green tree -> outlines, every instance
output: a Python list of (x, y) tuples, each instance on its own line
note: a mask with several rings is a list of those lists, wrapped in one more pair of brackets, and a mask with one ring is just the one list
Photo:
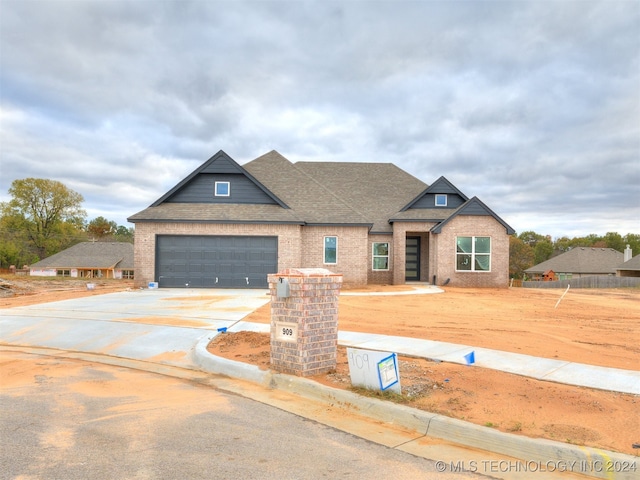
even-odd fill
[(25, 233), (24, 223), (24, 219), (18, 216), (4, 215), (0, 217), (0, 268), (8, 268), (13, 265), (19, 268), (38, 260), (35, 250), (29, 246), (28, 238)]
[(524, 271), (528, 268), (534, 265), (534, 249), (529, 245), (513, 234), (510, 238), (509, 265), (510, 278), (522, 279), (524, 275)]
[(536, 265), (545, 261), (552, 257), (554, 250), (553, 244), (549, 240), (545, 239), (546, 240), (537, 242), (534, 248), (534, 261)]
[(134, 228), (128, 228), (122, 225), (117, 227), (117, 232), (116, 230), (115, 238), (117, 241), (133, 243), (134, 241)]
[(532, 247), (532, 248), (536, 246), (538, 242), (547, 241), (548, 237), (537, 233), (533, 231), (526, 231), (517, 236), (521, 240), (526, 244)]
[(623, 237), (624, 243), (626, 249), (626, 245), (629, 245), (632, 250), (632, 255), (634, 256), (640, 254), (640, 234), (635, 234), (629, 233)]
[(611, 248), (616, 250), (620, 252), (623, 252), (626, 246), (626, 244), (623, 238), (619, 233), (615, 232), (607, 232), (603, 239), (605, 243), (607, 248)]
[(59, 181), (33, 178), (13, 181), (8, 193), (13, 197), (10, 201), (1, 204), (2, 215), (12, 217), (22, 222), (22, 228), (30, 247), (34, 248), (38, 258), (42, 259), (49, 254), (69, 246), (78, 241), (78, 236), (81, 235), (86, 213), (82, 208), (83, 196), (68, 188)]
[(552, 244), (554, 245), (554, 249), (563, 252), (569, 251), (571, 249), (575, 246), (574, 241), (573, 239), (569, 239), (568, 237), (564, 236), (554, 240), (556, 241)]

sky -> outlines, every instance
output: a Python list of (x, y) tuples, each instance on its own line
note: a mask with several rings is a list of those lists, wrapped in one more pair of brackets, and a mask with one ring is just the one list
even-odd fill
[(291, 161), (389, 162), (429, 184), (443, 175), (469, 197), (477, 196), (519, 233), (530, 230), (557, 238), (611, 232), (640, 234), (640, 0), (336, 1), (0, 0), (0, 201), (8, 201), (12, 181), (30, 177), (58, 180), (83, 196), (88, 221), (100, 216), (132, 228), (126, 219), (151, 204), (221, 149), (242, 165), (274, 149)]

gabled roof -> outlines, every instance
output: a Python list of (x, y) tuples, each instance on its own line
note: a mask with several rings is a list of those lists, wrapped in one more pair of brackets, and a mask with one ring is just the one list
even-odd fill
[(134, 269), (134, 248), (133, 244), (125, 242), (83, 242), (48, 257), (30, 266), (30, 268), (83, 268), (106, 269), (116, 268), (130, 269)]
[(622, 263), (616, 267), (617, 272), (618, 271), (625, 270), (629, 270), (640, 271), (640, 255), (636, 255), (636, 256), (623, 263)]
[(288, 206), (278, 198), (241, 166), (238, 164), (222, 150), (221, 150), (191, 173), (159, 199), (150, 206), (155, 207), (169, 200), (188, 184), (192, 182), (195, 177), (202, 174), (239, 174), (243, 175), (247, 178), (275, 202), (283, 208), (288, 208)]
[(592, 274), (615, 274), (617, 266), (621, 264), (623, 259), (622, 253), (610, 248), (576, 247), (564, 253), (525, 270), (528, 273), (543, 273), (548, 270), (552, 270), (557, 273)]
[[(491, 216), (502, 225), (504, 226), (508, 235), (515, 233), (515, 230), (511, 227), (486, 205), (476, 197), (474, 196), (454, 211), (447, 216), (430, 230), (433, 233), (438, 234), (442, 232), (442, 228), (448, 223), (455, 218), (462, 215), (475, 216)], [(439, 210), (428, 210), (430, 212), (441, 211)], [(417, 210), (411, 210), (407, 212), (413, 213)], [(446, 216), (446, 210), (442, 210)]]
[(403, 211), (410, 209), (426, 196), (432, 194), (451, 194), (458, 195), (463, 201), (467, 201), (468, 197), (463, 193), (443, 176), (440, 177), (400, 210)]
[[(133, 223), (140, 222), (273, 223), (291, 223), (309, 225), (365, 226), (373, 233), (391, 234), (393, 221), (419, 221), (434, 224), (434, 234), (449, 218), (459, 215), (491, 215), (504, 225), (508, 232), (513, 233), (512, 229), (493, 212), (476, 198), (470, 200), (445, 178), (441, 177), (430, 186), (391, 163), (347, 162), (301, 162), (293, 163), (275, 151), (268, 152), (241, 167), (224, 152), (220, 151), (149, 207), (127, 219)], [(242, 192), (251, 191), (250, 195), (239, 198), (212, 198), (212, 182), (229, 178), (233, 182), (242, 180)], [(446, 208), (431, 208), (434, 193), (446, 193), (452, 201)], [(419, 201), (430, 195), (428, 201)]]

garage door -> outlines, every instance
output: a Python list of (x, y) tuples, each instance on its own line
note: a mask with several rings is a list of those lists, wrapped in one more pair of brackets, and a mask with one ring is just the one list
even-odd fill
[(156, 280), (160, 287), (181, 288), (267, 288), (267, 274), (277, 272), (277, 237), (253, 236), (184, 236), (162, 235), (157, 237), (156, 246)]

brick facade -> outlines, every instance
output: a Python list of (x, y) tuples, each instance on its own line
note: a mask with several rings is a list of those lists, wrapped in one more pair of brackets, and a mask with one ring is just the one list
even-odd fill
[[(134, 253), (136, 274), (136, 286), (144, 287), (155, 279), (155, 252), (157, 235), (237, 235), (278, 236), (278, 270), (289, 268), (326, 268), (343, 275), (345, 284), (352, 286), (367, 285), (367, 269), (370, 263), (365, 260), (372, 255), (368, 250), (368, 229), (364, 227), (323, 227), (292, 225), (196, 223), (157, 223), (146, 222), (136, 224)], [(338, 253), (337, 264), (324, 265), (324, 236), (338, 236)]]
[[(155, 245), (157, 235), (250, 235), (278, 237), (278, 271), (288, 268), (326, 268), (343, 276), (344, 285), (352, 287), (370, 284), (405, 284), (405, 252), (407, 236), (419, 236), (421, 240), (421, 282), (432, 283), (435, 276), (436, 284), (442, 285), (448, 278), (454, 286), (495, 287), (504, 287), (508, 286), (509, 236), (501, 224), (491, 216), (460, 215), (448, 223), (439, 235), (428, 232), (436, 223), (422, 222), (395, 222), (393, 235), (369, 235), (367, 227), (311, 226), (264, 224), (176, 223), (162, 223), (142, 222), (136, 224), (134, 253), (135, 263), (135, 284), (142, 287), (155, 280)], [(456, 236), (491, 236), (491, 272), (455, 272)], [(374, 242), (390, 242), (390, 271), (372, 271), (372, 246)], [(324, 264), (324, 240), (325, 236), (336, 236), (338, 240), (337, 264)]]
[[(300, 267), (310, 268), (321, 267), (343, 275), (345, 284), (350, 286), (367, 285), (367, 264), (365, 260), (368, 256), (368, 229), (364, 227), (326, 227), (304, 226), (302, 233), (302, 259)], [(338, 241), (337, 264), (324, 264), (324, 240), (325, 236), (336, 236)]]
[(436, 224), (428, 222), (396, 222), (393, 226), (393, 245), (394, 249), (393, 257), (394, 261), (393, 278), (393, 284), (405, 284), (405, 272), (406, 236), (419, 236), (421, 239), (421, 246), (420, 257), (421, 261), (420, 270), (420, 281), (425, 282), (431, 282), (432, 277), (435, 273), (434, 269), (435, 253), (433, 245), (435, 235), (429, 233), (429, 230)]
[[(509, 280), (509, 235), (505, 232), (505, 227), (493, 218), (488, 216), (464, 216), (460, 215), (449, 222), (438, 237), (437, 255), (438, 259), (437, 274), (439, 283), (443, 282), (449, 277), (451, 285), (465, 287), (507, 287)], [(491, 267), (489, 272), (466, 272), (456, 271), (456, 240), (457, 236), (487, 236), (491, 238)]]
[[(268, 276), (271, 299), (271, 344), (270, 353), (271, 367), (278, 372), (302, 376), (311, 376), (335, 370), (337, 361), (338, 327), (338, 300), (343, 277), (324, 269), (285, 269), (277, 274)], [(295, 338), (288, 340), (279, 340), (278, 330), (284, 324), (297, 326)], [(290, 296), (280, 298), (277, 294), (277, 284), (281, 279), (289, 283)]]

